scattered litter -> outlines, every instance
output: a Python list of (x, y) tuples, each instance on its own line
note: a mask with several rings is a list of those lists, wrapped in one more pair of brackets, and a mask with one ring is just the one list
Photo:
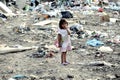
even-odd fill
[(30, 31), (30, 27), (26, 26), (26, 23), (21, 24), (19, 27), (14, 27), (13, 30), (15, 33), (27, 33), (25, 32)]
[(114, 18), (110, 18), (110, 22), (115, 23), (116, 23), (118, 19)]
[(62, 18), (73, 18), (73, 14), (69, 11), (62, 11), (61, 14), (62, 14)]
[(52, 51), (48, 52), (45, 56), (46, 58), (50, 58), (54, 57), (54, 53), (55, 52)]
[(21, 80), (22, 78), (22, 80), (29, 77), (22, 75), (16, 75), (14, 76), (13, 77), (8, 79), (9, 80)]
[(109, 47), (103, 46), (98, 49), (100, 52), (110, 53), (114, 52), (112, 51), (114, 50)]
[(16, 80), (20, 79), (29, 78), (27, 76), (23, 75), (16, 75), (12, 77), (12, 78)]
[(36, 58), (41, 58), (45, 56), (45, 53), (43, 52), (40, 53), (38, 52), (31, 55), (33, 56), (31, 57)]
[(17, 79), (10, 78), (7, 80), (15, 80)]
[(103, 15), (99, 17), (101, 17), (101, 22), (109, 22), (110, 21), (110, 17), (107, 13), (103, 12)]
[(94, 40), (89, 40), (85, 43), (90, 46), (96, 47), (104, 45), (104, 43), (96, 39), (92, 39)]
[(104, 9), (100, 8), (99, 7), (98, 12), (103, 12), (103, 10)]
[[(61, 80), (68, 79), (73, 80), (71, 79), (77, 80), (78, 76), (79, 76), (80, 80), (95, 80), (100, 79), (98, 80), (114, 79), (119, 80), (120, 76), (116, 73), (119, 73), (119, 65), (115, 65), (120, 63), (119, 58), (119, 53), (120, 35), (119, 37), (120, 15), (119, 17), (120, 8), (119, 3), (115, 2), (112, 6), (110, 3), (98, 6), (98, 0), (78, 0), (79, 3), (74, 0), (58, 0), (54, 2), (44, 2), (40, 2), (40, 4), (36, 6), (32, 6), (31, 1), (38, 1), (36, 0), (22, 0), (16, 1), (18, 6), (12, 6), (10, 2), (10, 6), (6, 6), (6, 2), (1, 3), (1, 2), (6, 0), (1, 0), (0, 4), (0, 30), (0, 56), (1, 54), (0, 61), (0, 76), (4, 76), (6, 77), (1, 79), (6, 80), (26, 80), (27, 77), (23, 75), (16, 75), (10, 78), (7, 78), (11, 75), (20, 73), (24, 73), (28, 75), (31, 74), (28, 79), (31, 80), (41, 80), (39, 79), (48, 80), (58, 80), (59, 77)], [(69, 53), (68, 60), (72, 61), (71, 64), (66, 67), (59, 69), (59, 58), (58, 58), (60, 54), (55, 54), (59, 52), (59, 48), (54, 45), (54, 39), (57, 34), (57, 30), (59, 26), (59, 20), (62, 18), (68, 18), (66, 19), (70, 25), (68, 26), (71, 31), (71, 40), (73, 49), (70, 55)], [(64, 74), (60, 75), (58, 74), (65, 71), (67, 74), (64, 79)], [(24, 6), (24, 11), (17, 7)], [(104, 42), (110, 39), (109, 43), (104, 43)], [(113, 73), (110, 75), (106, 75), (110, 73), (109, 72)], [(15, 54), (7, 54), (14, 52)], [(74, 71), (75, 75), (71, 75)], [(29, 68), (25, 65), (30, 65)], [(87, 72), (83, 75), (82, 74), (83, 72)], [(23, 54), (16, 54), (18, 52)], [(107, 53), (114, 53), (112, 54), (105, 54)], [(98, 71), (98, 74), (94, 74)], [(52, 74), (57, 76), (51, 76)], [(12, 69), (15, 68), (15, 71)], [(80, 63), (80, 65), (76, 63)], [(76, 75), (78, 73), (80, 75)], [(99, 61), (104, 60), (105, 61)], [(40, 1), (42, 0), (37, 0)], [(24, 55), (29, 55), (27, 56)]]
[(51, 20), (45, 20), (43, 21), (42, 21), (38, 23), (32, 24), (34, 25), (38, 25), (43, 26), (49, 24), (50, 24), (55, 21)]
[(71, 29), (72, 31), (78, 33), (76, 32), (83, 31), (83, 25), (81, 25), (77, 23), (75, 24), (74, 24), (70, 27), (70, 31)]
[(1, 13), (0, 12), (0, 17), (1, 17), (3, 21), (7, 20), (7, 16)]
[(9, 47), (4, 47), (0, 48), (0, 54), (11, 53), (15, 52), (13, 53), (18, 52), (29, 50), (31, 50), (37, 48), (33, 46), (34, 47), (18, 47), (20, 48), (11, 47), (7, 46)]
[(114, 65), (115, 66), (117, 65), (113, 64), (103, 61), (93, 61), (95, 62), (90, 62), (89, 65), (92, 66), (109, 66), (110, 67)]
[(6, 5), (1, 2), (0, 3), (0, 9), (5, 12), (8, 13), (12, 13), (12, 9), (11, 11)]

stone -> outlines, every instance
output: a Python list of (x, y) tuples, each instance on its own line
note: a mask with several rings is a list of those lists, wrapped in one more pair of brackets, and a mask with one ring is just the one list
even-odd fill
[(74, 76), (72, 75), (67, 75), (67, 78), (74, 78)]

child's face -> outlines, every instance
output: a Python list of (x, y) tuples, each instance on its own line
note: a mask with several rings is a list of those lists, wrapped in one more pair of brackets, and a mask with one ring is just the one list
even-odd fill
[(68, 25), (69, 24), (66, 23), (62, 24), (63, 29), (66, 29)]

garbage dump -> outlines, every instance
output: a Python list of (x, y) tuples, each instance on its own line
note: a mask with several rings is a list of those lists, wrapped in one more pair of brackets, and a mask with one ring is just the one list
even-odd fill
[[(118, 0), (60, 0), (9, 0), (8, 2), (1, 0), (0, 3), (0, 61), (0, 80), (120, 80), (120, 40), (120, 1)], [(59, 20), (66, 20), (65, 24), (62, 25), (63, 30), (61, 28)], [(62, 34), (62, 37), (58, 36)], [(70, 51), (67, 51), (69, 47)], [(69, 38), (69, 43), (68, 41)], [(65, 46), (68, 45), (70, 46)]]

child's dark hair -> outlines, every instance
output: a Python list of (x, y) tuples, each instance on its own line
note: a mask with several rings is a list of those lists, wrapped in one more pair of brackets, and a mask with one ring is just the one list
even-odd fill
[(63, 29), (62, 25), (65, 24), (69, 25), (68, 24), (68, 23), (63, 17), (59, 22), (59, 28), (62, 29)]

